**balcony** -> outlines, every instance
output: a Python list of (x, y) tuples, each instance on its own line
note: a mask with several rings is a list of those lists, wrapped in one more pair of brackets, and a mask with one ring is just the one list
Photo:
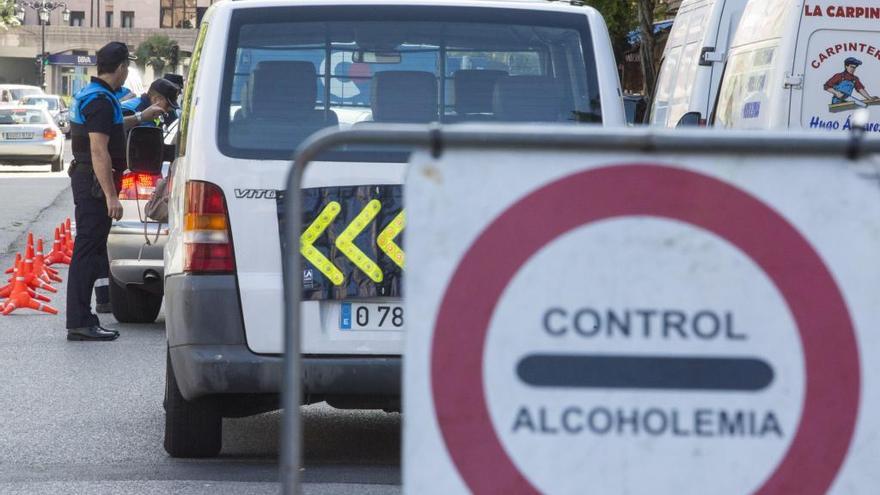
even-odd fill
[[(194, 29), (96, 28), (61, 26), (46, 26), (46, 50), (53, 53), (71, 50), (86, 50), (92, 53), (110, 41), (122, 41), (134, 49), (143, 41), (151, 36), (158, 34), (166, 35), (177, 41), (182, 51), (192, 51), (198, 31)], [(20, 26), (0, 32), (0, 57), (31, 58), (40, 51), (41, 39), (40, 26)]]

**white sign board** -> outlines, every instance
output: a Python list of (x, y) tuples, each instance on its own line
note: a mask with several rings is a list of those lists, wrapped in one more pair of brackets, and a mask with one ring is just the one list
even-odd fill
[(651, 154), (449, 148), (438, 158), (415, 153), (405, 188), (408, 216), (406, 301), (408, 320), (404, 384), (404, 490), (409, 494), (492, 493), (761, 494), (875, 494), (880, 483), (880, 365), (880, 192), (873, 163), (836, 158), (792, 155)]

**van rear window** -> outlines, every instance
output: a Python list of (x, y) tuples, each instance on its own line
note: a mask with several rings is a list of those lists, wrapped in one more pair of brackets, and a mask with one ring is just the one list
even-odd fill
[[(366, 122), (412, 123), (507, 122), (601, 123), (601, 111), (595, 65), (586, 16), (525, 10), (471, 7), (385, 6), (310, 6), (237, 10), (232, 19), (223, 87), (218, 134), (221, 151), (230, 156), (260, 159), (289, 159), (298, 145), (311, 134), (325, 128), (346, 128)], [(324, 159), (351, 161), (405, 161), (407, 153), (397, 150), (362, 149), (332, 153)]]

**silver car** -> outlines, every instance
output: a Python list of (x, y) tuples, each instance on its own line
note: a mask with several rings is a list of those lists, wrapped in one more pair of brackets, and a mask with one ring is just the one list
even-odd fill
[[(128, 323), (149, 323), (155, 321), (161, 308), (164, 289), (163, 285), (164, 273), (163, 251), (168, 235), (168, 225), (147, 218), (144, 209), (156, 187), (159, 180), (168, 175), (170, 161), (164, 161), (161, 174), (148, 174), (128, 171), (123, 177), (119, 198), (123, 208), (123, 217), (113, 223), (108, 239), (108, 253), (110, 264), (110, 275), (109, 288), (112, 312), (117, 321)], [(176, 141), (177, 127), (176, 121), (166, 132), (165, 145), (171, 145)]]
[(69, 111), (63, 100), (58, 95), (29, 95), (21, 98), (21, 104), (31, 106), (45, 106), (57, 125), (65, 136), (69, 137), (70, 133)]
[(50, 164), (52, 172), (59, 172), (63, 170), (64, 138), (62, 133), (45, 107), (27, 106), (0, 107), (0, 162), (17, 165)]

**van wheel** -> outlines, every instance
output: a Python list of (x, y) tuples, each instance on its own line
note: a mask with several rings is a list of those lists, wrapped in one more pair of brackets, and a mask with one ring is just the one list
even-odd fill
[(211, 398), (203, 398), (192, 401), (188, 401), (181, 395), (170, 360), (170, 353), (167, 353), (166, 366), (165, 430), (164, 439), (164, 448), (169, 455), (176, 458), (196, 458), (213, 457), (219, 454), (222, 444), (222, 418), (216, 401)]
[(64, 165), (63, 158), (63, 154), (56, 159), (51, 162), (51, 171), (54, 172), (59, 172), (63, 171)]
[(162, 295), (152, 293), (135, 288), (126, 288), (110, 276), (109, 291), (112, 312), (117, 321), (124, 323), (151, 323), (155, 321), (161, 308)]

